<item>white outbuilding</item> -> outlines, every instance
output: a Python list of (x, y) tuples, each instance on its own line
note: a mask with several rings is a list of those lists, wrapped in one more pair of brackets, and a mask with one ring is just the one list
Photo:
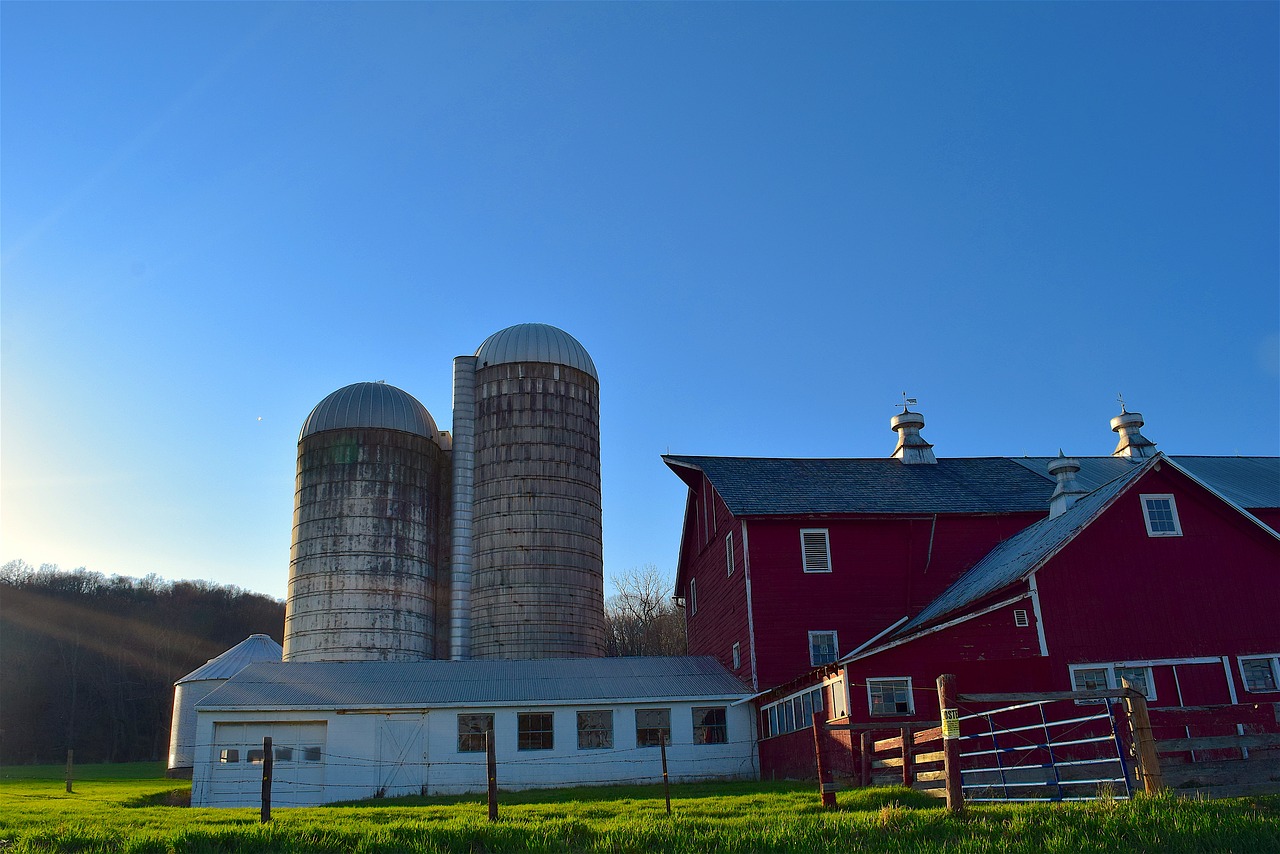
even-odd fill
[(303, 806), (384, 796), (478, 792), (486, 790), (486, 732), (494, 734), (499, 788), (507, 790), (662, 781), (659, 744), (666, 740), (669, 776), (673, 781), (758, 778), (756, 735), (747, 687), (710, 656), (394, 662), (258, 663), (247, 666), (198, 704), (192, 806), (255, 806), (261, 797), (264, 736), (273, 739), (272, 803), (276, 806)]

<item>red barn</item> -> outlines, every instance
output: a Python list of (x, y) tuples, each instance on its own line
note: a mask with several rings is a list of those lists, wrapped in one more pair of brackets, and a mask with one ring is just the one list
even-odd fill
[(1141, 433), (1141, 416), (1126, 412), (1112, 421), (1121, 443), (1112, 457), (936, 459), (918, 432), (924, 420), (914, 412), (893, 419), (900, 443), (890, 459), (793, 460), (668, 456), (663, 459), (690, 487), (675, 590), (685, 603), (691, 654), (714, 655), (761, 691), (761, 738), (802, 726), (814, 705), (857, 722), (916, 718), (916, 697), (928, 697), (939, 672), (956, 673), (964, 691), (1055, 690), (1113, 685), (1123, 676), (1147, 687), (1153, 705), (1188, 705), (1280, 698), (1280, 458), (1164, 457)]

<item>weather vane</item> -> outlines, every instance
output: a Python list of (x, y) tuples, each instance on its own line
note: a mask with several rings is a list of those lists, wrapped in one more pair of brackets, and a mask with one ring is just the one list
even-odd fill
[(1124, 394), (1118, 392), (1117, 399), (1121, 406), (1121, 411), (1123, 415), (1126, 412), (1123, 395)]
[(904, 411), (907, 411), (908, 407), (912, 405), (916, 405), (918, 402), (917, 398), (911, 398), (907, 397), (907, 393), (903, 390), (902, 395), (902, 404)]

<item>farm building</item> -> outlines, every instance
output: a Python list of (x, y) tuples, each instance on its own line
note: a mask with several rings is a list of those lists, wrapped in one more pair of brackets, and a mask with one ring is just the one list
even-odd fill
[(938, 718), (934, 679), (947, 671), (968, 691), (1043, 691), (1114, 687), (1123, 676), (1146, 688), (1150, 703), (1180, 706), (1280, 700), (1280, 534), (1280, 461), (1274, 458), (1165, 457), (1141, 433), (1141, 416), (1126, 412), (1112, 421), (1121, 441), (1112, 457), (937, 459), (918, 433), (924, 418), (905, 412), (892, 423), (901, 436), (893, 458), (874, 460), (791, 460), (668, 456), (663, 459), (690, 486), (676, 588), (684, 599), (691, 654), (714, 655), (758, 690), (762, 773), (782, 773), (798, 752), (812, 758), (811, 737), (779, 738), (807, 726), (810, 712), (867, 724)]
[(661, 740), (666, 739), (669, 774), (673, 780), (756, 778), (755, 723), (745, 686), (712, 659), (693, 657), (328, 663), (260, 663), (245, 668), (201, 703), (192, 803), (204, 806), (252, 806), (260, 801), (264, 735), (273, 738), (273, 804), (299, 806), (383, 796), (477, 792), (486, 790), (486, 731), (494, 735), (499, 786), (506, 789), (662, 781)]

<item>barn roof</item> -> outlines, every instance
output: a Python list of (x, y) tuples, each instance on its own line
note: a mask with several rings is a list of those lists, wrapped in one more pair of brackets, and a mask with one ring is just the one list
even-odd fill
[(251, 664), (196, 705), (200, 708), (225, 710), (278, 708), (312, 709), (433, 707), (575, 702), (613, 702), (622, 700), (737, 699), (750, 695), (748, 688), (712, 657), (635, 657), (517, 660), (309, 663), (291, 662)]
[[(793, 515), (839, 513), (949, 513), (1046, 512), (1055, 481), (1046, 471), (1051, 458), (941, 458), (932, 465), (906, 465), (893, 458), (791, 459), (663, 455), (664, 462), (691, 485), (691, 473), (702, 471), (735, 516)], [(1233, 502), (1245, 508), (1280, 507), (1280, 457), (1182, 457), (1169, 458)], [(1140, 467), (1131, 459), (1111, 457), (1079, 457), (1081, 468), (1075, 479), (1087, 489), (1094, 490)]]

